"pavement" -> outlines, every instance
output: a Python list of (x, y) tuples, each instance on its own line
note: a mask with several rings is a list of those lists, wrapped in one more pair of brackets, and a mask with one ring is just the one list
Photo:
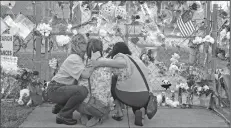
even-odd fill
[[(146, 118), (145, 118), (143, 127), (197, 127), (228, 127), (227, 123), (220, 117), (214, 113), (206, 109), (200, 108), (194, 109), (190, 109), (168, 108), (159, 108), (154, 118), (150, 120)], [(19, 127), (21, 128), (36, 127), (57, 127), (55, 128), (64, 127), (84, 127), (83, 125), (79, 124), (71, 126), (64, 125), (58, 124), (55, 123), (55, 115), (51, 113), (52, 107), (52, 105), (41, 105), (35, 109)], [(129, 109), (127, 114), (126, 110), (124, 114), (124, 118), (122, 121), (118, 122), (110, 118), (106, 120), (101, 124), (99, 124), (93, 127), (130, 127), (139, 127), (134, 125), (134, 116), (131, 110)], [(79, 114), (78, 112), (74, 112), (74, 118), (80, 119), (79, 118)]]

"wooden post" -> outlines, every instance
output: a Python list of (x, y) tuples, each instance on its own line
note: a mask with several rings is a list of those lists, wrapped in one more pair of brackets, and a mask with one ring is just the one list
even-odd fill
[[(45, 61), (42, 63), (46, 63), (45, 64), (43, 68), (45, 69), (45, 80), (48, 81), (49, 81), (50, 76), (49, 61), (48, 45), (48, 41), (49, 41), (48, 37), (45, 37)], [(50, 1), (46, 1), (44, 2), (45, 6), (45, 17), (47, 18), (49, 15), (49, 9), (48, 2)]]
[[(38, 70), (39, 74), (39, 78), (41, 78), (41, 47), (42, 37), (37, 36), (36, 39), (36, 49), (35, 64), (35, 68), (37, 72)], [(37, 24), (41, 21), (42, 17), (42, 13), (41, 13), (42, 11), (41, 6), (41, 2), (39, 1), (35, 1), (35, 6), (36, 26), (37, 28)]]
[[(218, 29), (217, 25), (217, 21), (218, 13), (217, 15), (218, 9), (218, 5), (216, 4), (214, 4), (213, 7), (212, 23), (212, 36), (214, 39), (214, 44), (212, 46), (212, 55), (211, 66), (212, 72), (211, 70), (210, 78), (213, 82), (213, 86), (215, 94), (219, 96), (218, 92), (217, 91), (215, 78), (214, 75), (215, 77), (216, 65), (216, 55), (217, 39), (217, 33)], [(210, 98), (214, 98), (212, 99), (217, 101), (215, 102), (210, 102), (210, 108), (213, 108), (213, 105), (216, 105), (213, 103), (218, 103), (217, 98), (214, 97), (216, 96)]]
[[(209, 1), (207, 1), (206, 12), (206, 23), (205, 21), (207, 29), (206, 30), (206, 35), (210, 34), (210, 30), (211, 22), (210, 24), (211, 17), (210, 19), (211, 15), (211, 11), (210, 8), (211, 2)], [(204, 44), (205, 59), (204, 65), (206, 69), (207, 75), (209, 74), (208, 72), (209, 66), (208, 68), (209, 64), (208, 65), (209, 54), (207, 53), (208, 51), (208, 44)]]
[[(231, 39), (229, 39), (229, 41), (230, 43), (229, 43), (229, 59), (231, 60)], [(230, 87), (231, 85), (228, 85), (229, 86), (229, 98), (231, 100), (231, 94), (230, 93), (231, 93), (231, 87)], [(230, 80), (231, 80), (231, 64), (229, 65), (229, 71), (230, 71)], [(230, 7), (231, 7), (231, 3), (229, 7), (230, 15), (231, 15), (231, 10)], [(230, 105), (230, 113), (231, 113), (231, 105)], [(231, 128), (231, 122), (229, 126), (229, 128)], [(231, 114), (230, 114), (230, 118), (229, 119), (231, 121)], [(230, 21), (231, 21), (231, 16), (230, 16)], [(230, 28), (231, 28), (231, 24), (230, 24)], [(231, 36), (231, 34), (230, 35)], [(230, 104), (231, 104), (231, 103)]]
[[(128, 46), (128, 36), (129, 38), (128, 26), (129, 25), (125, 24), (125, 42)], [(126, 12), (130, 11), (129, 10), (130, 5), (130, 1), (127, 1), (126, 4)]]

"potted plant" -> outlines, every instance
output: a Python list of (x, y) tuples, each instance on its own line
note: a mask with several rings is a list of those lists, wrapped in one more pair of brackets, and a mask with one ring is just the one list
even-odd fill
[(199, 96), (200, 106), (204, 106), (209, 107), (210, 98), (210, 94), (214, 93), (213, 92), (213, 91), (208, 85), (204, 84), (205, 85), (196, 85), (194, 88), (194, 94), (198, 96)]

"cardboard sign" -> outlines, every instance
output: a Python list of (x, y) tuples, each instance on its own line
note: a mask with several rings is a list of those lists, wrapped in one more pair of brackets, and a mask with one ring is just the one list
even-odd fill
[(9, 34), (4, 34), (2, 35), (1, 36), (1, 46), (2, 44), (1, 53), (1, 57), (2, 55), (7, 56), (13, 56), (13, 35)]

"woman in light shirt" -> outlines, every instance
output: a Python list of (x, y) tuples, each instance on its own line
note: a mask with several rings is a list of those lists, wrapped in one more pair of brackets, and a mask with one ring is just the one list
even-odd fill
[(56, 123), (61, 124), (73, 125), (77, 123), (77, 120), (73, 119), (72, 117), (74, 112), (84, 100), (87, 97), (88, 93), (88, 88), (85, 86), (79, 85), (78, 82), (82, 79), (88, 79), (92, 73), (94, 69), (93, 67), (89, 68), (85, 68), (84, 61), (84, 56), (86, 52), (87, 44), (87, 40), (86, 36), (81, 34), (77, 34), (72, 38), (70, 46), (70, 54), (62, 64), (59, 70), (56, 75), (51, 79), (53, 80), (49, 83), (48, 90), (48, 98), (54, 103), (56, 103), (52, 111), (52, 113), (57, 114), (56, 119)]

